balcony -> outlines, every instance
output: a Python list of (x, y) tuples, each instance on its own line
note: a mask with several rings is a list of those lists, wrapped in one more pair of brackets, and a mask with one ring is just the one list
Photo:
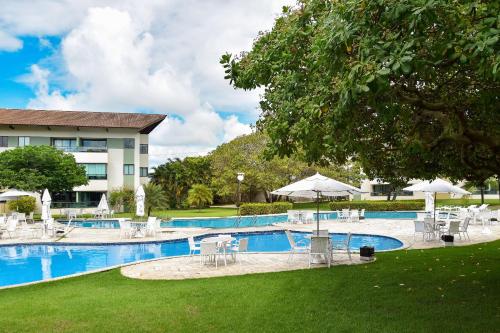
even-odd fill
[(59, 149), (65, 152), (93, 152), (104, 153), (108, 151), (107, 147), (81, 147), (67, 146), (69, 147), (61, 146), (55, 146), (55, 148)]
[[(398, 191), (397, 194), (397, 196), (412, 196), (414, 195), (413, 192), (409, 191)], [(376, 191), (378, 192), (370, 192), (370, 196), (383, 196), (387, 197), (388, 193), (386, 192), (382, 192)], [(393, 195), (392, 191), (391, 193), (391, 197)]]

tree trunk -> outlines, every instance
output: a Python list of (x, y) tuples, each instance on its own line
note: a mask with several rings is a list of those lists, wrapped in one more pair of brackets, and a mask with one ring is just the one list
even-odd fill
[(152, 207), (150, 206), (149, 205), (148, 210), (147, 216), (150, 217), (150, 215)]
[(481, 186), (481, 204), (484, 204), (484, 182)]
[(397, 189), (394, 189), (393, 193), (392, 200), (395, 201), (397, 197)]

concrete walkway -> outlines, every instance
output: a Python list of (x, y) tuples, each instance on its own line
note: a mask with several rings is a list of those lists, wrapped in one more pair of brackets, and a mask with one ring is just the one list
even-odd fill
[[(233, 262), (228, 255), (227, 266), (224, 266), (223, 258), (218, 260), (218, 267), (216, 268), (214, 263), (201, 264), (199, 260), (199, 256), (170, 258), (132, 265), (121, 268), (122, 274), (130, 278), (154, 280), (172, 280), (228, 276), (281, 271), (286, 271), (309, 268), (308, 255), (302, 254), (294, 255), (293, 260), (288, 261), (289, 255), (281, 253), (250, 253), (239, 256), (237, 261)], [(353, 259), (351, 262), (345, 254), (335, 254), (333, 265), (345, 265), (360, 264), (359, 256), (353, 255)], [(326, 267), (326, 264), (313, 264), (310, 268)]]

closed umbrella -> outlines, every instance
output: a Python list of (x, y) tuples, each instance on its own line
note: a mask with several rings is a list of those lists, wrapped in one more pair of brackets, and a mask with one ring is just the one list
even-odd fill
[(43, 229), (44, 233), (42, 237), (46, 239), (47, 225), (48, 221), (51, 217), (51, 212), (50, 208), (51, 202), (51, 197), (47, 189), (45, 189), (42, 196), (42, 211), (41, 218), (44, 224)]
[(418, 192), (434, 193), (434, 205), (433, 203), (434, 222), (436, 218), (435, 216), (436, 204), (435, 206), (436, 200), (436, 193), (452, 193), (465, 195), (471, 193), (467, 191), (444, 180), (438, 178), (431, 182), (425, 181), (405, 188), (403, 189), (407, 191)]
[(138, 187), (138, 188), (135, 195), (136, 203), (136, 216), (144, 216), (145, 206), (145, 193), (142, 185)]
[(275, 195), (281, 195), (291, 197), (315, 198), (317, 202), (317, 213), (316, 217), (317, 221), (317, 229), (319, 234), (319, 197), (332, 196), (343, 194), (361, 193), (362, 191), (355, 187), (330, 178), (324, 176), (318, 173), (317, 173), (312, 176), (288, 185), (272, 192), (271, 193)]
[(103, 194), (98, 205), (97, 209), (103, 212), (107, 212), (109, 211), (109, 207), (106, 196), (107, 195)]

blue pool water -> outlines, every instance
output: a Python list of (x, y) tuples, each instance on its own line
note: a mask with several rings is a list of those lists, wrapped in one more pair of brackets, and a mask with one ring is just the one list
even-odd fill
[[(132, 244), (82, 245), (64, 245), (60, 244), (54, 245), (22, 245), (0, 246), (0, 286), (6, 286), (42, 280), (101, 269), (113, 266), (142, 260), (183, 255), (188, 254), (189, 250), (187, 240)], [(274, 252), (289, 251), (290, 247), (284, 232), (261, 232), (257, 233), (244, 233), (232, 234), (236, 238), (249, 237), (249, 251), (268, 252)], [(352, 237), (351, 248), (355, 250), (364, 245), (370, 245), (375, 247), (376, 251), (395, 249), (403, 245), (399, 240), (389, 237), (357, 234)], [(332, 241), (337, 244), (345, 239), (346, 234), (331, 234)], [(306, 233), (295, 232), (294, 236), (297, 241), (303, 239), (307, 242)]]
[[(266, 226), (287, 221), (287, 214), (278, 214), (274, 215), (250, 216), (235, 217), (205, 218), (184, 218), (174, 219), (170, 221), (163, 221), (160, 227), (189, 227), (212, 228), (228, 228), (241, 227)], [(416, 219), (416, 212), (406, 211), (370, 211), (365, 213), (366, 219)], [(119, 223), (118, 219), (107, 219), (105, 220), (93, 219), (87, 220), (74, 220), (70, 223), (76, 227), (95, 228), (119, 228)], [(337, 218), (337, 212), (320, 213), (320, 220), (333, 220)], [(62, 223), (67, 223), (67, 221), (58, 221)]]
[[(194, 219), (174, 219), (171, 221), (161, 223), (161, 227), (192, 227), (215, 228), (250, 227), (248, 226), (264, 226), (287, 221), (287, 214), (280, 214), (278, 215), (250, 216), (243, 216), (239, 218), (235, 217)], [(416, 212), (406, 211), (372, 211), (365, 213), (365, 218), (370, 219), (414, 219), (417, 217)], [(320, 213), (320, 220), (332, 220), (337, 219), (337, 213), (335, 212)]]

